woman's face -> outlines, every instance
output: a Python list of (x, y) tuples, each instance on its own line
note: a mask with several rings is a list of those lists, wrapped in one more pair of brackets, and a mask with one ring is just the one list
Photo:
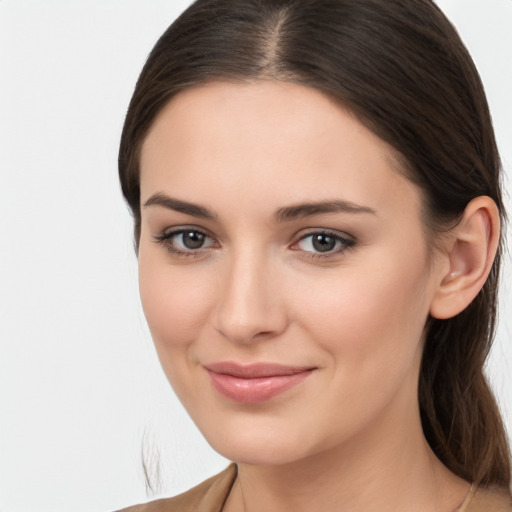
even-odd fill
[(141, 189), (142, 223), (139, 258), (141, 300), (164, 371), (175, 391), (210, 444), (223, 455), (240, 463), (275, 464), (295, 461), (337, 447), (347, 447), (360, 436), (403, 435), (418, 419), (416, 391), (425, 322), (439, 278), (435, 261), (431, 261), (421, 219), (422, 196), (418, 188), (398, 172), (392, 149), (365, 127), (356, 118), (317, 90), (294, 84), (266, 81), (243, 84), (213, 83), (183, 91), (161, 112), (143, 145), (141, 156)]

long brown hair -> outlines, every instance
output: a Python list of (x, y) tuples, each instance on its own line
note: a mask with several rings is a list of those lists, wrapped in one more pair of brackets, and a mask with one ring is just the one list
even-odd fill
[[(404, 174), (423, 190), (425, 198), (424, 216), (428, 232), (432, 234), (460, 215), (470, 200), (481, 195), (488, 195), (496, 202), (503, 220), (505, 216), (500, 189), (500, 162), (485, 94), (476, 68), (454, 28), (431, 0), (198, 0), (181, 15), (161, 37), (149, 56), (137, 83), (128, 111), (120, 144), (119, 171), (122, 190), (134, 216), (136, 244), (140, 231), (139, 154), (144, 139), (156, 116), (173, 96), (183, 89), (213, 80), (238, 81), (273, 79), (300, 83), (320, 90), (336, 98), (374, 132), (400, 152)], [(510, 454), (501, 416), (482, 369), (494, 335), (501, 246), (489, 277), (476, 298), (462, 313), (448, 320), (429, 319), (418, 390), (423, 429), (430, 446), (444, 464), (462, 478), (483, 484), (510, 485)]]

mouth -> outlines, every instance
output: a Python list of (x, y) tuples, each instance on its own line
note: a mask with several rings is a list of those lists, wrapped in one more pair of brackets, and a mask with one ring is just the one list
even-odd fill
[(204, 366), (210, 377), (213, 386), (217, 392), (232, 401), (242, 404), (254, 404), (266, 401), (294, 387), (306, 379), (317, 368), (313, 367), (305, 367), (287, 366), (271, 363), (261, 363), (246, 365), (242, 365), (232, 362), (221, 362), (209, 364)]

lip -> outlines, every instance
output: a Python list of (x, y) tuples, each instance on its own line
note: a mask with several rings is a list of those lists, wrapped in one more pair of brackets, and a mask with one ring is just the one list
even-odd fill
[(272, 363), (259, 363), (247, 365), (243, 365), (233, 362), (220, 362), (209, 364), (204, 366), (209, 375), (214, 388), (225, 397), (240, 404), (254, 404), (266, 401), (296, 386), (309, 376), (317, 368), (311, 367), (288, 366)]

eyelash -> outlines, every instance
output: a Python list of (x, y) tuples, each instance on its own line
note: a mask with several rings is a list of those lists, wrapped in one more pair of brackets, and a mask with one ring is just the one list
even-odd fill
[[(317, 259), (327, 258), (342, 254), (351, 249), (355, 246), (356, 242), (353, 238), (328, 230), (317, 230), (308, 233), (302, 236), (289, 247), (293, 250), (300, 251), (297, 247), (301, 242), (311, 237), (318, 236), (330, 237), (339, 248), (327, 251), (325, 253), (312, 251), (301, 251), (307, 255), (306, 258)], [(173, 238), (186, 233), (191, 233), (198, 234), (208, 239), (213, 240), (207, 233), (200, 229), (193, 227), (184, 227), (169, 232), (165, 232), (159, 235), (154, 236), (155, 242), (164, 246), (174, 256), (186, 258), (197, 258), (204, 255), (204, 251), (215, 244), (215, 242), (210, 246), (185, 250), (177, 248), (172, 241)]]
[(353, 248), (357, 242), (353, 238), (328, 230), (316, 230), (308, 233), (300, 237), (298, 241), (291, 245), (292, 250), (301, 250), (294, 248), (301, 242), (309, 238), (312, 238), (316, 236), (321, 236), (328, 237), (334, 240), (335, 244), (338, 246), (337, 249), (326, 251), (326, 253), (310, 251), (302, 251), (308, 254), (307, 258), (316, 259), (327, 258), (342, 254)]
[(177, 248), (172, 241), (174, 237), (188, 233), (198, 234), (207, 238), (214, 240), (204, 231), (194, 227), (184, 227), (168, 232), (163, 232), (162, 234), (154, 236), (155, 242), (162, 245), (172, 254), (178, 257), (193, 258), (201, 257), (206, 248), (201, 247), (196, 250), (192, 249), (185, 250)]

